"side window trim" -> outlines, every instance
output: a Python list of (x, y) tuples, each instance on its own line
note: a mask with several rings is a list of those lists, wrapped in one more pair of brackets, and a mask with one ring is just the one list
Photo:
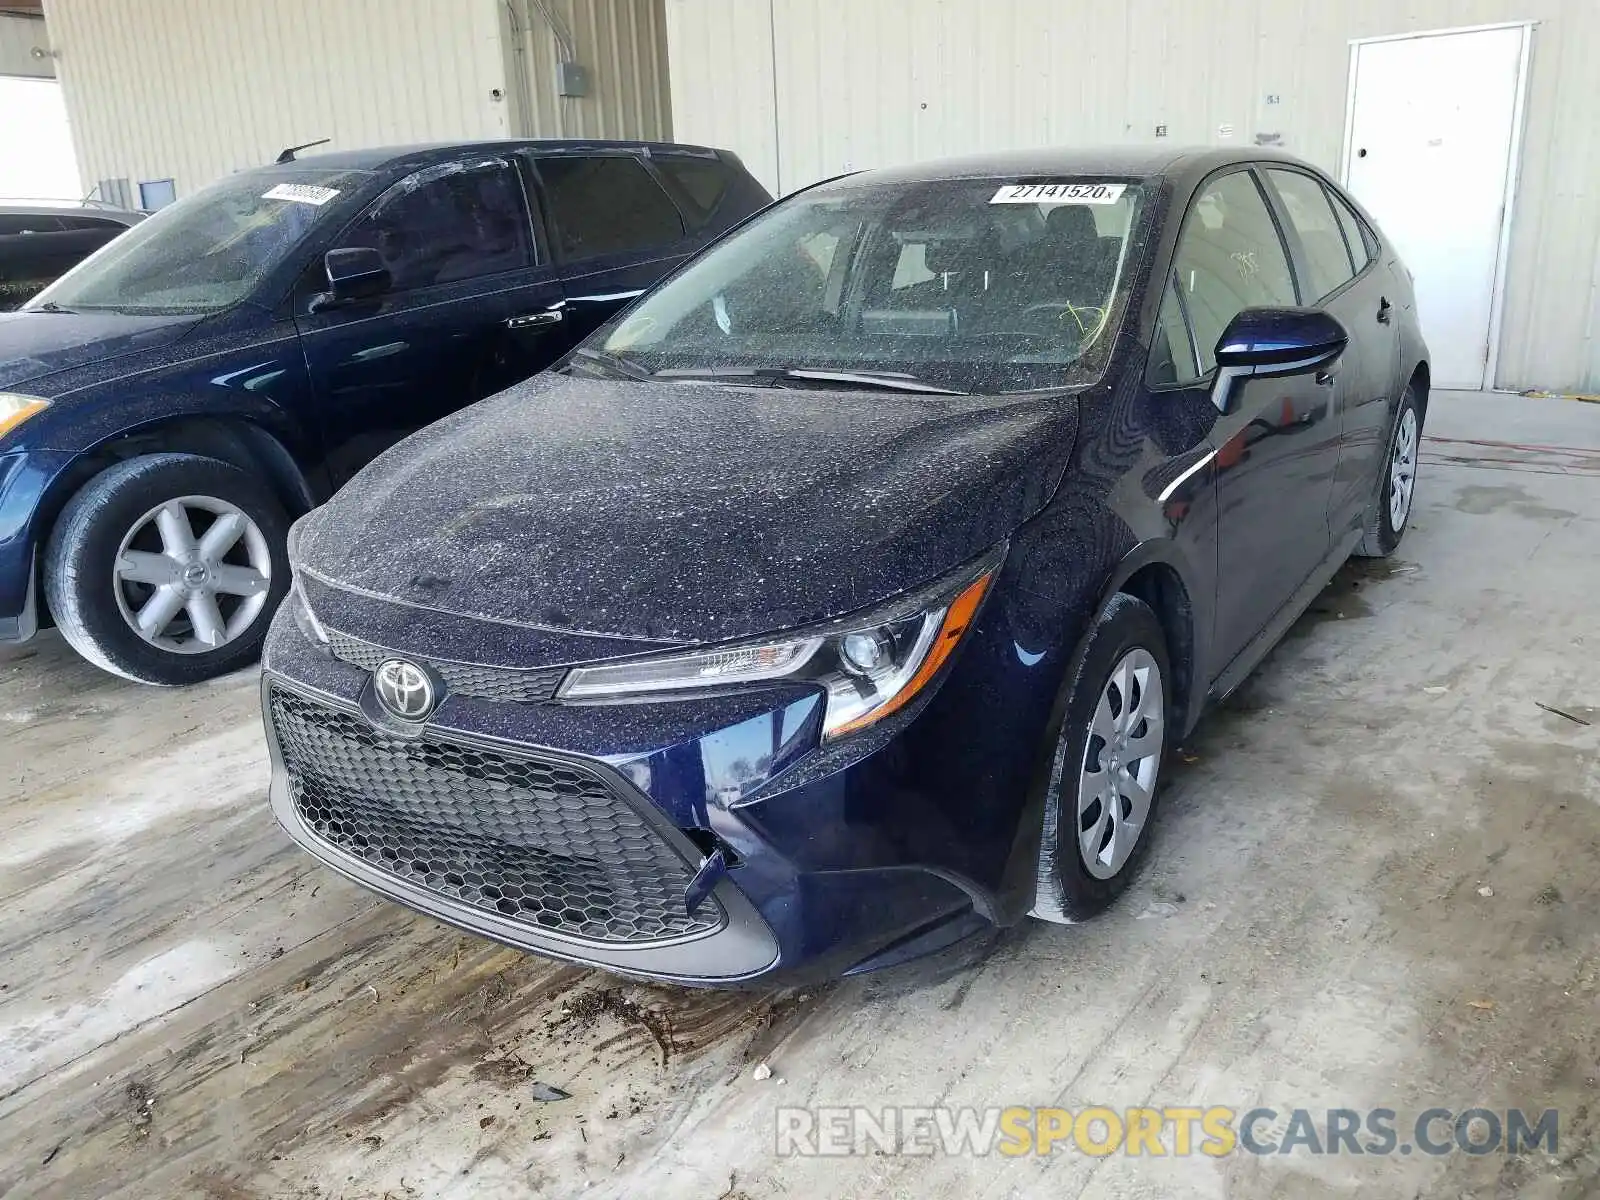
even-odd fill
[(1211, 371), (1201, 372), (1199, 368), (1203, 359), (1190, 314), (1187, 300), (1178, 282), (1175, 269), (1169, 273), (1169, 289), (1176, 298), (1185, 332), (1191, 357), (1196, 373), (1189, 382), (1191, 386), (1195, 382), (1208, 377), (1218, 369), (1214, 365)]
[[(1361, 239), (1360, 254), (1364, 261), (1362, 266), (1357, 269), (1355, 278), (1359, 278), (1372, 268), (1380, 256), (1374, 248), (1375, 239), (1362, 216), (1334, 185), (1324, 180), (1323, 187), (1337, 213), (1342, 212), (1347, 215)], [(1339, 224), (1354, 262), (1357, 256), (1357, 246), (1349, 246), (1349, 231), (1344, 220), (1340, 220)]]
[(542, 225), (542, 210), (539, 198), (535, 194), (527, 173), (524, 169), (519, 155), (512, 160), (501, 160), (516, 179), (523, 203), (525, 226), (528, 230), (531, 262), (526, 270), (550, 265), (547, 249), (544, 243)]
[[(1201, 358), (1198, 343), (1183, 290), (1178, 281), (1176, 262), (1166, 272), (1166, 286), (1161, 290), (1162, 298), (1155, 315), (1155, 327), (1160, 327), (1162, 312), (1169, 300), (1175, 299), (1185, 338), (1184, 345), (1189, 355), (1188, 365), (1193, 373), (1169, 381), (1157, 382), (1151, 378), (1155, 363), (1154, 353), (1147, 353), (1146, 360), (1145, 383), (1150, 390), (1158, 392), (1183, 390), (1205, 385), (1218, 368), (1214, 367), (1202, 373), (1199, 369)], [(1174, 360), (1174, 369), (1180, 365)]]
[(1302, 306), (1313, 302), (1308, 299), (1309, 269), (1304, 247), (1276, 189), (1266, 175), (1266, 163), (1252, 162), (1247, 167), (1265, 204), (1287, 259), (1297, 302)]
[(1354, 265), (1358, 262), (1357, 248), (1350, 244), (1347, 222), (1340, 216), (1340, 202), (1337, 196), (1330, 190), (1325, 182), (1317, 180), (1335, 216), (1335, 222), (1351, 262), (1353, 270), (1352, 282), (1363, 273), (1370, 264), (1370, 258), (1367, 254), (1364, 242), (1360, 248), (1360, 259), (1365, 260), (1361, 266)]

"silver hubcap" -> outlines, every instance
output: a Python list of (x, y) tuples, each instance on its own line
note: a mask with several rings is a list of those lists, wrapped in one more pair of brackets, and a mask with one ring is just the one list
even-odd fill
[(1418, 432), (1415, 410), (1408, 406), (1402, 414), (1395, 431), (1390, 464), (1389, 515), (1392, 529), (1397, 533), (1403, 529), (1408, 518), (1415, 484)]
[(261, 615), (270, 590), (272, 565), (269, 545), (257, 525), (236, 506), (214, 497), (188, 496), (171, 500), (144, 514), (123, 537), (113, 569), (113, 586), (123, 619), (144, 641), (165, 651), (188, 654), (208, 652), (222, 647), (246, 632)]
[(1081, 770), (1078, 803), (1078, 839), (1083, 862), (1091, 875), (1104, 880), (1113, 876), (1125, 865), (1146, 826), (1160, 768), (1164, 738), (1164, 690), (1159, 667), (1151, 654), (1142, 648), (1129, 651), (1117, 664), (1103, 690), (1092, 719)]

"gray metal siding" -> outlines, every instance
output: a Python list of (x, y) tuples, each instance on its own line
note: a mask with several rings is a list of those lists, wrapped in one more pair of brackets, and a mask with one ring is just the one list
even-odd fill
[(768, 186), (786, 191), (841, 171), (986, 149), (1048, 144), (1147, 141), (1164, 125), (1169, 142), (1252, 145), (1259, 135), (1338, 174), (1345, 127), (1351, 40), (1498, 22), (1536, 21), (1498, 368), (1502, 386), (1600, 390), (1600, 122), (1593, 118), (1600, 47), (1600, 3), (1595, 0), (1349, 0), (1317, 5), (1270, 0), (1129, 0), (1113, 6), (1084, 0), (667, 0), (673, 102), (678, 136), (737, 149)]
[[(643, 138), (671, 134), (662, 0), (548, 0), (571, 25), (579, 59), (591, 72), (591, 93), (583, 99), (556, 98), (554, 40), (524, 0), (105, 0), (45, 0), (83, 179), (128, 178), (136, 197), (140, 180), (174, 178), (180, 197), (238, 168), (268, 161), (285, 146), (328, 136), (332, 149), (526, 135)], [(523, 55), (527, 60), (526, 87), (517, 72)], [(520, 9), (521, 38), (510, 35)]]
[(667, 42), (662, 0), (544, 0), (571, 35), (575, 61), (588, 69), (590, 94), (583, 97), (562, 97), (558, 89), (559, 41), (532, 0), (507, 0), (502, 10), (516, 133), (522, 136), (669, 139), (672, 135), (671, 107), (667, 76)]
[(55, 44), (83, 179), (175, 179), (180, 197), (235, 169), (268, 161), (284, 146), (328, 136), (339, 147), (505, 135), (505, 103), (491, 100), (490, 89), (502, 85), (496, 0), (181, 0), (47, 0), (45, 11)]

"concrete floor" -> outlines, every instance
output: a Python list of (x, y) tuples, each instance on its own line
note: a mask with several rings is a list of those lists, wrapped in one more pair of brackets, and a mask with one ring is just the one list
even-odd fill
[[(1433, 404), (1416, 521), (1396, 562), (1347, 569), (1227, 709), (1210, 714), (1176, 772), (1148, 870), (1110, 916), (1084, 927), (1023, 927), (992, 946), (802, 995), (690, 993), (628, 985), (468, 939), (348, 886), (292, 849), (268, 816), (254, 679), (248, 673), (182, 694), (136, 688), (82, 666), (53, 635), (0, 661), (0, 1196), (25, 1197), (391, 1198), (566, 1196), (739, 1197), (1580, 1197), (1600, 1194), (1600, 1020), (1600, 406), (1503, 396), (1439, 395)], [(774, 1111), (780, 1104), (1329, 1107), (1560, 1109), (1556, 1156), (1112, 1158), (774, 1158)], [(537, 1103), (534, 1084), (559, 1085), (571, 1099)]]

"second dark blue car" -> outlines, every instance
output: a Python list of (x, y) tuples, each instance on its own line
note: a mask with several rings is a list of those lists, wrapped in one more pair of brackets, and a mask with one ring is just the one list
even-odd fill
[(1150, 842), (1166, 757), (1215, 699), (1243, 680), (1351, 553), (1390, 554), (1407, 528), (1430, 375), (1407, 273), (1369, 218), (1327, 177), (1286, 156), (1131, 151), (1037, 152), (864, 173), (795, 194), (702, 254), (576, 349), (562, 367), (453, 416), (390, 450), (294, 531), (295, 590), (268, 639), (263, 683), (277, 816), (308, 850), (349, 877), (444, 920), (524, 948), (638, 975), (698, 984), (871, 969), (1029, 915), (1069, 921), (1096, 913), (1124, 888)]
[(589, 141), (512, 141), (367, 150), (294, 158), (235, 174), (158, 212), (72, 270), (16, 313), (0, 315), (0, 642), (25, 640), (52, 620), (76, 649), (96, 665), (141, 682), (178, 685), (213, 677), (253, 661), (290, 579), (283, 544), (289, 521), (322, 500), (375, 455), (417, 428), (542, 370), (691, 253), (771, 200), (732, 154), (694, 146)]

